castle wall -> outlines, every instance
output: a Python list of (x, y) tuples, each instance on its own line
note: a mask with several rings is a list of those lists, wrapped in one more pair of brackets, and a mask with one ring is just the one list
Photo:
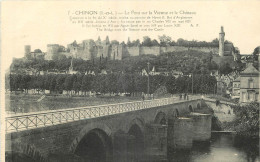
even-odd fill
[(212, 52), (214, 54), (218, 54), (218, 47), (190, 47), (174, 46), (170, 46), (166, 47), (161, 47), (160, 51), (161, 53), (174, 52), (178, 52), (192, 50), (203, 52), (210, 53), (208, 52)]
[(101, 55), (102, 58), (103, 52), (103, 47), (101, 46), (97, 46), (97, 55), (98, 59)]
[(123, 54), (123, 48), (125, 48), (121, 45), (119, 45), (118, 48), (118, 52), (116, 56), (115, 55), (115, 60), (122, 60)]
[(174, 52), (186, 51), (189, 49), (187, 47), (177, 46), (170, 46), (166, 47), (161, 47), (161, 53)]
[(104, 45), (103, 48), (103, 57), (106, 58), (106, 57), (110, 59), (110, 54), (111, 50), (110, 45)]
[[(70, 50), (71, 55), (77, 58), (81, 58), (85, 60), (89, 60), (95, 58), (104, 57), (102, 58), (107, 58), (111, 60), (120, 60), (125, 57), (130, 56), (148, 55), (149, 54), (158, 56), (159, 55), (163, 53), (172, 52), (177, 52), (193, 50), (201, 52), (209, 53), (218, 54), (220, 48), (216, 47), (191, 47), (175, 46), (159, 47), (161, 46), (144, 47), (136, 46), (132, 47), (128, 47), (122, 44), (118, 45), (104, 44), (96, 43), (92, 40), (84, 40), (82, 43), (77, 45), (76, 47), (71, 44), (67, 46)], [(52, 59), (50, 58), (52, 57), (47, 54), (47, 58)], [(54, 52), (50, 52), (48, 53), (52, 53)]]
[(210, 52), (214, 54), (218, 54), (219, 50), (219, 48), (217, 47), (189, 47), (189, 50), (193, 50), (207, 53), (211, 53)]
[(117, 60), (116, 59), (118, 56), (118, 46), (116, 45), (112, 45), (111, 50), (111, 58), (109, 59), (113, 60)]
[(140, 47), (127, 47), (127, 50), (130, 56), (139, 56), (140, 54)]
[(72, 54), (68, 52), (60, 52), (57, 54), (64, 55), (67, 57), (67, 58), (71, 56), (72, 58)]
[(160, 55), (160, 47), (159, 46), (155, 46), (153, 47), (141, 47), (140, 50), (140, 55), (145, 55), (149, 54), (156, 55), (156, 56)]

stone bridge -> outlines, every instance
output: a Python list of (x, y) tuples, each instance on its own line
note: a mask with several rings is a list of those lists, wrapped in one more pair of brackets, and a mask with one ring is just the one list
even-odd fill
[(17, 116), (6, 117), (6, 159), (25, 159), (25, 161), (50, 161), (56, 155), (72, 155), (75, 161), (116, 161), (120, 162), (129, 161), (158, 161), (167, 159), (167, 151), (173, 149), (191, 149), (193, 141), (206, 141), (210, 139), (211, 135), (211, 115), (197, 113), (193, 112), (202, 108), (203, 101), (201, 98), (192, 98), (189, 100), (181, 100), (174, 98), (169, 98), (108, 105), (100, 106), (96, 106), (55, 111), (41, 112)]

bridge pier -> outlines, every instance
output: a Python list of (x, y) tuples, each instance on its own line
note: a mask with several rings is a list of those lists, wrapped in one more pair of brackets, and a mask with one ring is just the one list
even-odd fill
[(176, 150), (174, 151), (181, 150), (188, 150), (192, 148), (193, 136), (193, 130), (192, 132), (193, 126), (193, 120), (190, 118), (179, 117), (174, 120), (169, 120), (168, 125), (168, 146), (169, 150)]
[(211, 136), (211, 120), (212, 116), (209, 114), (204, 114), (193, 112), (187, 116), (193, 119), (193, 141), (206, 141), (210, 140)]
[(119, 162), (123, 161), (121, 162), (127, 161), (128, 153), (127, 146), (127, 142), (130, 140), (131, 136), (125, 133), (122, 132), (114, 134), (113, 140), (114, 142), (113, 146), (114, 145), (113, 157), (114, 161)]
[(167, 159), (167, 125), (165, 124), (147, 124), (146, 129), (146, 148), (145, 152), (146, 156), (146, 161), (162, 161)]

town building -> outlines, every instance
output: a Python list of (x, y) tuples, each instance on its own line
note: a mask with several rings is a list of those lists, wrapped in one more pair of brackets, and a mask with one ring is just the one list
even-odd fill
[(239, 99), (240, 97), (240, 82), (241, 78), (240, 77), (236, 78), (233, 82), (232, 89), (232, 99)]
[(251, 102), (255, 101), (259, 102), (259, 71), (254, 67), (252, 63), (248, 63), (246, 69), (240, 73), (240, 102), (243, 103)]

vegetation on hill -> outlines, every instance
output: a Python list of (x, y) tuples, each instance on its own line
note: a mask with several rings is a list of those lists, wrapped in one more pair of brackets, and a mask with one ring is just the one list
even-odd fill
[(244, 136), (257, 137), (258, 139), (259, 135), (259, 103), (255, 102), (250, 103), (245, 105), (240, 105), (232, 106), (236, 115), (236, 119), (235, 120), (232, 124), (233, 124), (234, 128), (239, 134), (240, 135)]
[(239, 136), (247, 138), (259, 138), (259, 103), (257, 102), (252, 102), (250, 103), (249, 103), (241, 105), (230, 105), (233, 110), (235, 114), (235, 120), (231, 122), (226, 122), (222, 123), (222, 126), (224, 130), (233, 130), (237, 132)]
[[(218, 70), (218, 65), (212, 60), (213, 54), (195, 51), (189, 50), (191, 51), (171, 52), (167, 53), (159, 55), (160, 56), (149, 55), (133, 56), (127, 57), (122, 60), (110, 60), (106, 58), (100, 58), (93, 60), (88, 60), (76, 59), (78, 58), (73, 59), (73, 69), (82, 73), (84, 73), (89, 70), (93, 71), (98, 72), (103, 69), (113, 72), (117, 72), (132, 73), (139, 72), (143, 69), (147, 69), (147, 63), (150, 62), (150, 71), (155, 65), (156, 71), (166, 71), (177, 70), (187, 74), (191, 73), (202, 74), (208, 74), (210, 70)], [(71, 63), (71, 58), (66, 58), (64, 55), (54, 60), (45, 60), (41, 59), (29, 60), (24, 58), (20, 59), (15, 59), (11, 66), (11, 72), (20, 73), (25, 69), (33, 69), (37, 71), (49, 71), (54, 69), (58, 71), (64, 71), (68, 70)]]

